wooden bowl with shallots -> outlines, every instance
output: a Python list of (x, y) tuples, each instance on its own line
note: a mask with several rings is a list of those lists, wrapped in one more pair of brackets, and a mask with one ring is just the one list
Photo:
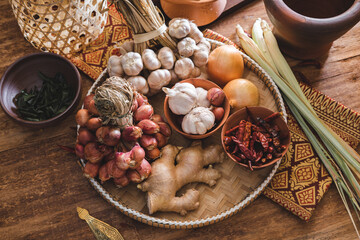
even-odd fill
[[(268, 119), (274, 112), (266, 108), (257, 106), (255, 107), (251, 107), (243, 108), (237, 111), (230, 116), (225, 123), (222, 130), (221, 135), (222, 146), (229, 157), (238, 164), (251, 170), (260, 169), (273, 165), (283, 157), (287, 151), (290, 143), (290, 133), (287, 125), (281, 115)], [(244, 122), (251, 122), (251, 132), (250, 129), (250, 123), (245, 130)], [(245, 120), (241, 126), (240, 124), (241, 120)], [(245, 138), (245, 132), (249, 132)]]
[[(225, 96), (222, 107), (224, 108), (224, 115), (221, 121), (215, 124), (213, 128), (208, 131), (204, 134), (198, 134), (200, 135), (186, 133), (182, 130), (181, 123), (183, 116), (177, 115), (170, 110), (168, 101), (168, 97), (166, 95), (164, 102), (164, 114), (168, 122), (173, 129), (181, 134), (185, 137), (191, 139), (203, 139), (208, 137), (215, 133), (219, 129), (223, 126), (230, 113), (230, 105), (228, 100)], [(213, 88), (217, 88), (222, 89), (218, 85), (211, 81), (210, 80), (194, 78), (183, 80), (179, 83), (190, 83), (196, 87), (200, 87), (206, 90)]]

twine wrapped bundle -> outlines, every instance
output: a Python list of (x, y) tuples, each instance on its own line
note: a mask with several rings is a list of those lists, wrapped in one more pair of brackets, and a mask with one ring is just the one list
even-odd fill
[(141, 54), (146, 48), (150, 48), (155, 45), (159, 45), (166, 46), (172, 49), (172, 50), (176, 49), (176, 42), (167, 32), (167, 27), (165, 23), (164, 17), (158, 8), (154, 6), (152, 0), (110, 0), (111, 4), (115, 4), (116, 9), (122, 14), (132, 31), (135, 45), (134, 46), (135, 51)]
[(9, 0), (21, 30), (24, 36), (34, 47), (43, 51), (48, 51), (64, 55), (78, 51), (97, 38), (103, 30), (107, 20), (107, 0)]

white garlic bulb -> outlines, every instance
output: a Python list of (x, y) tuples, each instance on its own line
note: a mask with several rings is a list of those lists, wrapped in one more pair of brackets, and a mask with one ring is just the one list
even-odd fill
[(169, 70), (171, 74), (171, 79), (170, 84), (172, 85), (176, 84), (179, 80), (178, 76), (176, 75), (174, 70), (172, 69), (170, 70)]
[(201, 74), (201, 72), (200, 68), (196, 67), (194, 67), (193, 70), (192, 70), (190, 75), (189, 78), (196, 78), (200, 76)]
[(211, 48), (211, 45), (209, 41), (207, 41), (204, 37), (197, 45), (198, 48), (203, 50), (206, 51), (210, 52)]
[(168, 28), (170, 37), (171, 36), (180, 39), (185, 37), (190, 33), (190, 29), (191, 30), (189, 21), (186, 19), (182, 19), (176, 18), (178, 19), (174, 19), (169, 22), (169, 26)]
[(187, 114), (185, 116), (182, 122), (182, 129), (185, 133), (192, 134), (204, 134), (214, 126), (215, 120), (215, 116), (212, 111), (208, 108), (202, 107), (196, 107)]
[(204, 107), (209, 108), (211, 105), (210, 101), (207, 99), (207, 95), (208, 91), (200, 87), (198, 87), (196, 88), (197, 96), (197, 100), (196, 105), (199, 107)]
[(195, 40), (196, 43), (199, 43), (203, 38), (203, 34), (198, 28), (196, 24), (192, 22), (190, 22), (190, 30), (189, 37), (190, 37)]
[(168, 47), (164, 47), (160, 49), (157, 56), (161, 63), (162, 68), (167, 69), (172, 69), (174, 65), (176, 58), (172, 50)]
[(123, 74), (123, 69), (121, 63), (121, 56), (112, 55), (108, 60), (107, 69), (110, 77), (115, 76), (121, 77)]
[(155, 90), (159, 90), (164, 86), (168, 85), (170, 83), (171, 79), (171, 74), (169, 70), (165, 69), (158, 69), (152, 72), (151, 72), (147, 80), (150, 88)]
[(188, 57), (192, 56), (194, 52), (197, 48), (195, 40), (189, 37), (187, 37), (178, 42), (177, 47), (179, 54), (184, 57)]
[(141, 76), (133, 76), (128, 78), (127, 81), (131, 83), (135, 90), (145, 95), (148, 94), (149, 90), (149, 87), (147, 82), (145, 78)]
[(194, 68), (194, 64), (192, 60), (188, 58), (183, 58), (176, 61), (175, 64), (174, 70), (176, 74), (180, 79), (184, 79), (189, 78)]
[(157, 57), (155, 52), (151, 49), (145, 49), (142, 53), (142, 59), (145, 66), (148, 70), (155, 70), (160, 68), (161, 67), (161, 63)]
[(208, 61), (209, 53), (208, 51), (204, 51), (203, 49), (198, 49), (200, 50), (196, 50), (193, 55), (192, 58), (193, 61), (195, 66), (200, 67), (201, 67), (206, 65)]
[(189, 83), (176, 83), (174, 87), (171, 89), (164, 87), (162, 89), (166, 94), (169, 98), (168, 102), (170, 110), (175, 114), (180, 115), (184, 115), (191, 111), (192, 108), (196, 106), (197, 96), (196, 90), (194, 86), (195, 85), (193, 85)]
[(143, 68), (143, 64), (142, 59), (140, 54), (135, 52), (129, 52), (122, 56), (121, 61), (122, 66), (125, 73), (130, 76), (134, 76), (139, 75)]

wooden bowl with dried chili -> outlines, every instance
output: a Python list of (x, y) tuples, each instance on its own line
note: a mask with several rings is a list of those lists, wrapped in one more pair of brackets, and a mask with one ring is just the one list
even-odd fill
[(290, 142), (290, 134), (289, 129), (286, 123), (283, 119), (280, 113), (271, 111), (272, 110), (262, 107), (247, 107), (237, 111), (230, 116), (225, 123), (222, 130), (221, 137), (222, 145), (227, 154), (234, 162), (251, 170), (263, 168), (272, 165), (281, 159), (288, 149)]

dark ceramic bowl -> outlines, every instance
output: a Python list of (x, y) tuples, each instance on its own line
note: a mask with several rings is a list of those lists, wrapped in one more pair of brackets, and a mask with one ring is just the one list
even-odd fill
[[(237, 161), (226, 149), (224, 142), (224, 138), (226, 131), (227, 131), (239, 124), (241, 120), (248, 120), (248, 114), (246, 108), (242, 108), (234, 113), (230, 115), (230, 116), (225, 123), (222, 130), (221, 135), (222, 146), (229, 157), (235, 162), (240, 165), (249, 169), (248, 165)], [(282, 153), (280, 157), (275, 158), (270, 161), (260, 165), (256, 166), (257, 165), (251, 166), (255, 169), (259, 169), (267, 167), (274, 164), (282, 158), (285, 154), (289, 146), (290, 142), (290, 134), (289, 129), (285, 121), (281, 117), (277, 117), (271, 124), (277, 125), (281, 131), (279, 133), (280, 137), (280, 141), (281, 145), (285, 145), (286, 149)], [(275, 112), (263, 107), (248, 107), (248, 109), (254, 118), (259, 117), (264, 118), (270, 115)]]
[[(69, 114), (75, 109), (80, 96), (81, 84), (81, 78), (78, 70), (70, 61), (59, 55), (51, 53), (36, 53), (25, 56), (19, 59), (8, 68), (2, 77), (0, 83), (0, 103), (6, 114), (23, 125), (34, 127), (45, 127), (60, 121), (62, 119)], [(33, 86), (41, 86), (42, 82), (38, 75), (39, 70), (47, 76), (53, 76), (59, 72), (63, 74), (66, 80), (75, 93), (74, 99), (66, 110), (53, 118), (41, 121), (28, 121), (20, 118), (15, 111), (16, 107), (13, 101), (14, 97), (21, 91), (24, 89), (30, 90)]]
[[(181, 125), (182, 116), (177, 115), (173, 113), (172, 112), (169, 107), (168, 101), (168, 97), (165, 97), (164, 106), (164, 114), (168, 122), (173, 129), (181, 134), (187, 138), (192, 139), (202, 139), (210, 136), (216, 132), (225, 122), (229, 115), (230, 111), (230, 105), (228, 100), (225, 96), (224, 102), (222, 107), (224, 108), (224, 115), (222, 120), (206, 133), (200, 135), (190, 134), (183, 132)], [(205, 89), (206, 90), (208, 90), (215, 87), (221, 89), (218, 85), (211, 81), (204, 79), (191, 78), (179, 82), (182, 83), (190, 83), (194, 85), (196, 87), (201, 87)]]

